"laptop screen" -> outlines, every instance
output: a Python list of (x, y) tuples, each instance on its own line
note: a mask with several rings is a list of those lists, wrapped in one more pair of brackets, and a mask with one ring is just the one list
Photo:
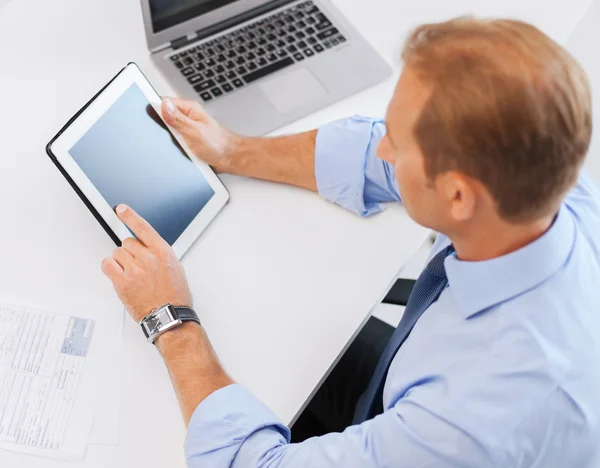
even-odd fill
[(237, 1), (238, 0), (149, 0), (153, 28), (154, 34), (198, 16), (205, 14), (211, 11)]

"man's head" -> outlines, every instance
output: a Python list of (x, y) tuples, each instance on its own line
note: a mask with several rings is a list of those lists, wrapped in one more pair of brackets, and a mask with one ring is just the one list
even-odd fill
[(491, 217), (512, 224), (528, 224), (556, 213), (563, 197), (576, 180), (591, 139), (591, 96), (586, 75), (574, 59), (561, 47), (533, 26), (518, 21), (502, 20), (487, 21), (462, 18), (446, 22), (418, 27), (408, 38), (403, 53), (405, 68), (389, 107), (386, 120), (388, 131), (378, 150), (379, 157), (395, 164), (402, 198), (409, 213), (417, 222), (447, 234)]

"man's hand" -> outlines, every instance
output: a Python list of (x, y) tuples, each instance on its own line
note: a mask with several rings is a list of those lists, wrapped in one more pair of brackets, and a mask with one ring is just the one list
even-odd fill
[(161, 109), (163, 117), (167, 123), (180, 132), (191, 151), (199, 158), (220, 172), (226, 172), (231, 168), (232, 156), (242, 138), (225, 129), (208, 114), (204, 110), (200, 104), (195, 101), (168, 98), (163, 100)]
[(138, 239), (128, 238), (124, 240), (122, 246), (114, 250), (112, 257), (105, 258), (102, 263), (102, 271), (111, 281), (120, 299), (137, 323), (156, 308), (169, 303), (175, 305), (192, 307), (192, 299), (184, 270), (171, 248), (149, 224), (130, 208), (122, 204), (116, 207), (116, 212), (119, 217), (131, 230)]
[(180, 132), (190, 150), (200, 159), (213, 167), (217, 172), (234, 174), (294, 185), (315, 191), (317, 190), (315, 174), (315, 157), (316, 131), (275, 138), (255, 138), (239, 136), (225, 129), (214, 119), (195, 101), (166, 98), (162, 103), (161, 109), (164, 120), (171, 126)]

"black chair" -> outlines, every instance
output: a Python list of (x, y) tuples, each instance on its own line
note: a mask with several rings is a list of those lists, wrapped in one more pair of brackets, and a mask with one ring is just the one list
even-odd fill
[(392, 304), (402, 306), (406, 306), (410, 295), (413, 288), (417, 280), (410, 279), (406, 279), (402, 278), (397, 280), (383, 300), (382, 303), (388, 304)]

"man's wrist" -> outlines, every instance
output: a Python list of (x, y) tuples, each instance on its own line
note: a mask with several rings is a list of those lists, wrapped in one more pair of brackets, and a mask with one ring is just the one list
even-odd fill
[(157, 338), (154, 343), (161, 354), (164, 358), (173, 353), (177, 353), (184, 349), (189, 349), (197, 346), (201, 343), (205, 336), (199, 324), (192, 321), (186, 321), (179, 326), (164, 333)]

